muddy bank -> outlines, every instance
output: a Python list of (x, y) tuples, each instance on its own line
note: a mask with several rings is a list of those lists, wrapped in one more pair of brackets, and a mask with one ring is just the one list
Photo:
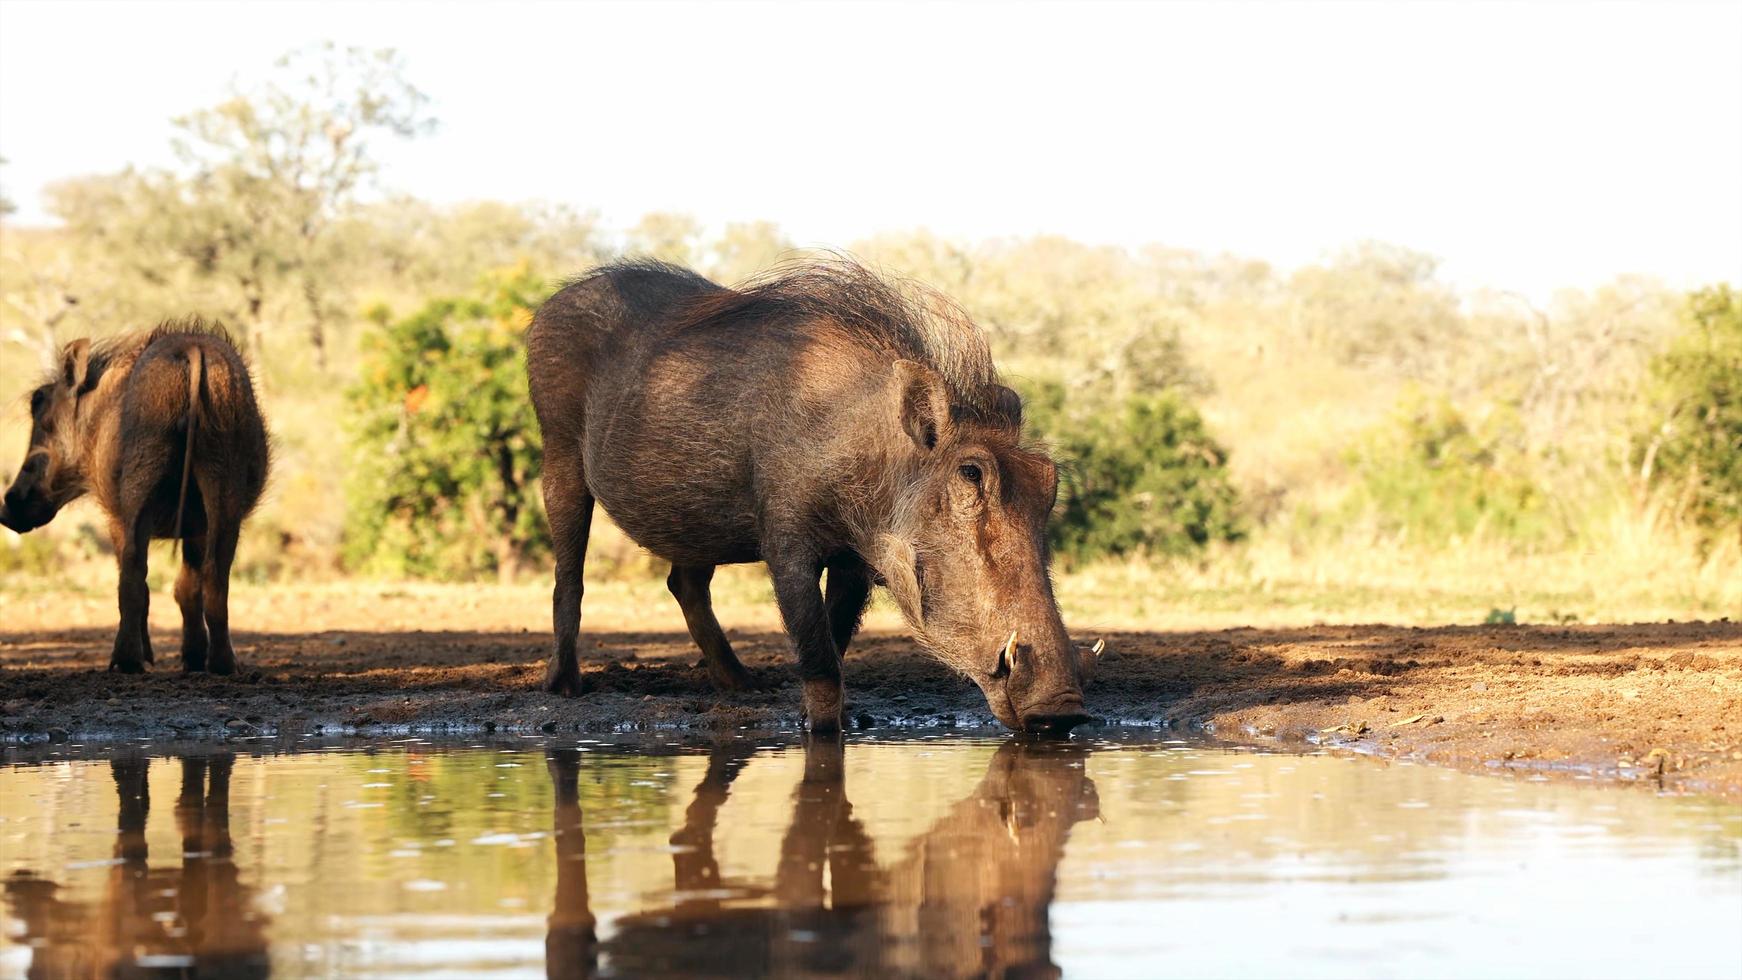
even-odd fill
[[(1109, 633), (1111, 650), (1090, 693), (1090, 709), (1112, 724), (1211, 728), (1222, 737), (1318, 741), (1376, 754), (1479, 768), (1579, 773), (1742, 797), (1742, 624), (1720, 622), (1589, 627), (1454, 627), (1326, 626), (1291, 629)], [(458, 629), (240, 633), (238, 650), (246, 669), (236, 679), (180, 674), (174, 631), (153, 631), (159, 664), (143, 678), (103, 673), (112, 632), (94, 628), (0, 632), (0, 741), (209, 738), (251, 735), (525, 732), (796, 727), (801, 701), (782, 634), (766, 627), (732, 631), (734, 644), (765, 690), (721, 696), (710, 688), (684, 632), (587, 631), (589, 693), (571, 701), (537, 691), (547, 641), (539, 632)], [(994, 726), (977, 689), (923, 655), (900, 633), (876, 629), (856, 641), (845, 662), (850, 711), (855, 726)], [(447, 627), (456, 616), (432, 610), (431, 622)], [(295, 609), (280, 609), (275, 620), (296, 623)]]

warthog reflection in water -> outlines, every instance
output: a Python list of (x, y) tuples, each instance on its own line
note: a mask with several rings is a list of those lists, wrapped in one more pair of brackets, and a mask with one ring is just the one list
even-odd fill
[(854, 813), (843, 778), (843, 747), (838, 741), (815, 739), (805, 747), (805, 767), (771, 884), (723, 880), (714, 853), (715, 821), (733, 781), (749, 762), (754, 746), (732, 743), (716, 746), (681, 828), (672, 835), (675, 895), (672, 906), (620, 918), (610, 939), (598, 943), (588, 902), (584, 843), (576, 791), (581, 752), (551, 749), (546, 758), (556, 789), (557, 888), (547, 945), (547, 973), (553, 977), (584, 977), (600, 970), (620, 975), (825, 975), (1043, 977), (1060, 975), (1052, 960), (1048, 913), (1065, 844), (1075, 823), (1099, 815), (1096, 790), (1084, 767), (1087, 750), (1066, 744), (1006, 744), (995, 754), (980, 785), (908, 846), (899, 862), (880, 868), (871, 839)]
[(5, 882), (6, 903), (34, 948), (27, 977), (47, 978), (150, 975), (264, 977), (271, 973), (265, 938), (266, 923), (253, 900), (253, 890), (240, 882), (232, 851), (229, 823), (229, 783), (235, 756), (228, 754), (183, 758), (181, 788), (174, 814), (182, 842), (180, 868), (150, 867), (145, 834), (150, 805), (147, 779), (149, 760), (140, 756), (117, 758), (110, 763), (120, 804), (113, 864), (100, 902), (62, 901), (57, 883), (26, 870), (13, 873)]

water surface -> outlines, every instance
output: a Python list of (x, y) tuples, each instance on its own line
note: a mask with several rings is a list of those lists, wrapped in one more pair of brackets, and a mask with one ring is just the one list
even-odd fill
[(4, 885), (0, 977), (151, 973), (244, 976), (736, 975), (1065, 976), (1742, 976), (1742, 807), (1711, 800), (1491, 776), (1337, 756), (1266, 753), (1189, 740), (1075, 741), (1067, 744), (946, 738), (885, 741), (859, 735), (842, 744), (742, 738), (709, 744), (557, 738), (468, 745), (411, 740), (290, 751), (277, 742), (166, 757), (123, 748), (95, 758), (15, 757), (0, 773), (0, 872)]

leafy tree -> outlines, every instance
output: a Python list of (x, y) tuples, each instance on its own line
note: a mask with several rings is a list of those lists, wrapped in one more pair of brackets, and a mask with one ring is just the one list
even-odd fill
[(719, 238), (711, 244), (707, 273), (717, 281), (729, 285), (766, 271), (793, 255), (794, 246), (773, 222), (760, 221), (727, 224)]
[(182, 270), (215, 289), (207, 298), (218, 302), (216, 311), (238, 326), (250, 346), (258, 346), (269, 303), (278, 298), (299, 310), (316, 363), (325, 364), (329, 322), (343, 310), (330, 288), (333, 272), (347, 261), (330, 230), (354, 208), (357, 193), (378, 171), (370, 140), (379, 135), (413, 137), (434, 125), (424, 112), (425, 97), (404, 79), (401, 61), (391, 52), (336, 47), (330, 43), (284, 55), (273, 78), (255, 89), (235, 92), (221, 104), (178, 117), (172, 146), (182, 167), (179, 172), (135, 171), (68, 182), (50, 191), (50, 207), (77, 236), (128, 258), (127, 265), (145, 282), (161, 285)]
[(1392, 370), (1412, 378), (1440, 377), (1445, 373), (1447, 354), (1461, 346), (1464, 324), (1453, 289), (1436, 279), (1438, 261), (1425, 254), (1370, 241), (1341, 252), (1328, 264), (1309, 266), (1296, 273), (1291, 284), (1294, 318), (1314, 346), (1329, 349), (1345, 362), (1360, 367)]
[(522, 265), (488, 276), (475, 295), (431, 300), (414, 314), (396, 321), (382, 308), (371, 315), (381, 329), (366, 338), (361, 381), (351, 390), (353, 466), (347, 490), (346, 560), (352, 568), (383, 574), (463, 578), (492, 570), (505, 581), (549, 547), (536, 487), (543, 457), (538, 428), (526, 391), (523, 332), (549, 287)]
[(479, 271), (524, 263), (536, 268), (574, 274), (596, 264), (607, 252), (595, 215), (559, 205), (484, 201), (438, 206), (406, 197), (396, 197), (361, 209), (337, 233), (346, 238), (345, 251), (354, 256), (354, 278), (360, 287), (380, 290), (388, 285), (417, 297), (465, 292), (476, 283)]
[(655, 212), (646, 215), (628, 232), (625, 248), (629, 254), (653, 258), (692, 268), (699, 262), (702, 250), (701, 240), (702, 230), (698, 221), (690, 214)]
[(1003, 366), (1019, 373), (1057, 374), (1062, 363), (1072, 384), (1100, 388), (1113, 398), (1176, 387), (1200, 393), (1207, 389), (1206, 378), (1189, 363), (1182, 339), (1183, 330), (1196, 322), (1195, 314), (1174, 291), (1176, 284), (1122, 248), (1087, 246), (1055, 235), (994, 242), (969, 250), (922, 232), (907, 236), (882, 236), (859, 244), (857, 250), (879, 265), (942, 290), (981, 322)]
[(1742, 528), (1742, 297), (1728, 284), (1699, 290), (1688, 297), (1684, 311), (1685, 332), (1651, 363), (1656, 422), (1640, 441), (1639, 460), (1642, 483), (1669, 488), (1679, 511), (1711, 533)]
[[(232, 253), (233, 273), (249, 292), (252, 316), (257, 316), (260, 279), (275, 272), (291, 279), (307, 305), (308, 338), (320, 364), (325, 362), (326, 324), (335, 310), (320, 281), (323, 274), (345, 257), (335, 253), (328, 231), (353, 203), (355, 194), (379, 169), (370, 151), (370, 138), (378, 133), (410, 139), (434, 127), (424, 110), (428, 99), (404, 78), (403, 63), (393, 51), (340, 48), (329, 42), (280, 57), (277, 76), (252, 92), (237, 92), (225, 102), (174, 120), (179, 133), (173, 144), (180, 159), (192, 169), (195, 198), (216, 198), (232, 221), (222, 238)], [(254, 234), (234, 234), (236, 218), (247, 221)]]
[(1227, 453), (1209, 433), (1201, 417), (1178, 391), (1133, 395), (1098, 410), (1068, 404), (1066, 385), (1055, 382), (1036, 386), (1024, 404), (1032, 426), (1061, 460), (1060, 502), (1048, 532), (1054, 551), (1075, 561), (1105, 555), (1181, 556), (1196, 553), (1213, 542), (1238, 540), (1246, 534), (1237, 496), (1227, 471)]

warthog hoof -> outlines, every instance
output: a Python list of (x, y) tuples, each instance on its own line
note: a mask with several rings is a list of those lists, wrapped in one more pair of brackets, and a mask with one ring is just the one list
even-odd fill
[(577, 697), (584, 693), (585, 689), (580, 671), (576, 668), (565, 671), (553, 671), (547, 674), (543, 687), (545, 691), (565, 697)]
[(126, 674), (141, 674), (145, 672), (146, 666), (143, 660), (136, 659), (128, 660), (112, 658), (108, 668), (110, 672)]
[(233, 654), (227, 656), (212, 656), (205, 666), (207, 672), (214, 675), (226, 676), (236, 674), (240, 665)]
[(739, 662), (724, 664), (706, 658), (697, 665), (706, 669), (711, 682), (716, 689), (722, 691), (751, 691), (763, 689), (766, 685), (759, 681)]
[(807, 728), (816, 735), (833, 737), (842, 731), (842, 720), (844, 707), (842, 686), (839, 681), (810, 680), (804, 682), (804, 698)]

